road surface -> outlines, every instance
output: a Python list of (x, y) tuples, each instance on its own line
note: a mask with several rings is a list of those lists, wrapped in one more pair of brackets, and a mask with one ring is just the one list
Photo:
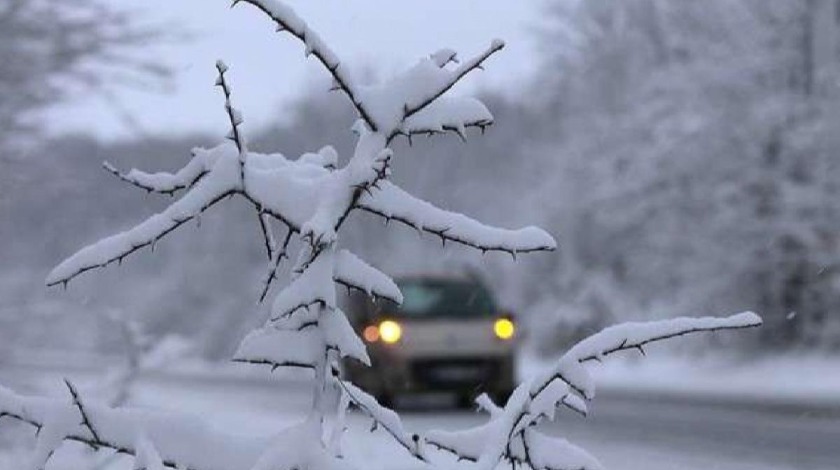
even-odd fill
[[(840, 470), (840, 409), (783, 408), (776, 406), (728, 406), (724, 403), (704, 403), (700, 400), (668, 399), (664, 397), (642, 397), (611, 394), (607, 391), (602, 393), (591, 405), (588, 419), (567, 412), (547, 430), (562, 436), (592, 452), (607, 468), (619, 470)], [(258, 379), (234, 379), (227, 377), (178, 377), (159, 375), (144, 378), (138, 388), (134, 400), (140, 405), (184, 409), (200, 414), (219, 426), (238, 433), (260, 435), (276, 432), (282, 425), (298, 418), (306, 409), (309, 400), (305, 384), (296, 380), (281, 380), (270, 382)], [(378, 432), (373, 434), (367, 432), (369, 422), (363, 416), (353, 416), (347, 452), (365, 460), (371, 470), (420, 468)], [(473, 412), (434, 407), (426, 409), (429, 400), (408, 402), (402, 412), (407, 428), (419, 431), (432, 428), (458, 429), (481, 423), (482, 416)], [(0, 370), (0, 383), (24, 386), (33, 377)], [(58, 378), (44, 379), (52, 374), (40, 374), (41, 386)], [(446, 400), (436, 400), (435, 405), (445, 404)], [(79, 377), (82, 382), (91, 378)]]

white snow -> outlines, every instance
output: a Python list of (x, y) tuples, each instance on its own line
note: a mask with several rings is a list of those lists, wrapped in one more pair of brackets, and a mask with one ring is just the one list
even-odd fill
[(402, 303), (403, 297), (398, 287), (390, 277), (365, 262), (347, 250), (340, 250), (336, 256), (334, 275), (336, 281), (340, 283), (360, 290), (372, 296), (388, 299), (398, 304)]
[(552, 237), (544, 231), (535, 227), (528, 227), (516, 230), (511, 230), (493, 227), (481, 223), (462, 214), (443, 210), (406, 192), (393, 183), (387, 181), (380, 183), (380, 189), (369, 195), (363, 196), (360, 202), (361, 208), (386, 218), (400, 221), (418, 230), (429, 232), (444, 239), (472, 246), (485, 251), (498, 250), (519, 253), (541, 250), (551, 250), (556, 248), (556, 243)]
[(303, 367), (313, 367), (321, 360), (322, 350), (318, 332), (313, 328), (307, 328), (301, 331), (293, 330), (280, 330), (269, 326), (251, 332), (244, 338), (233, 357), (233, 361), (260, 363), (272, 365)]

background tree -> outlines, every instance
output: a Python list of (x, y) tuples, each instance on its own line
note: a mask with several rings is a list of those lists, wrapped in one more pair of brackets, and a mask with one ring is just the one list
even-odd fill
[(169, 73), (165, 66), (140, 58), (136, 48), (161, 37), (161, 30), (136, 25), (136, 19), (107, 5), (99, 0), (81, 0), (70, 3), (57, 0), (4, 0), (0, 6), (0, 88), (0, 144), (8, 151), (11, 142), (38, 131), (43, 127), (39, 122), (39, 112), (74, 94), (85, 92), (98, 92), (109, 98), (111, 90), (120, 85), (147, 86), (155, 85)]
[(746, 1), (715, 0), (710, 2), (636, 0), (621, 2), (551, 2), (543, 45), (550, 58), (541, 83), (553, 90), (543, 113), (557, 138), (546, 139), (542, 153), (559, 169), (536, 196), (555, 201), (547, 226), (576, 226), (569, 236), (568, 262), (553, 268), (558, 303), (592, 289), (580, 279), (597, 279), (618, 312), (684, 312), (710, 309), (758, 309), (767, 314), (768, 327), (762, 330), (761, 345), (837, 345), (839, 293), (836, 288), (838, 201), (835, 188), (838, 175), (837, 141), (830, 130), (836, 123), (836, 86), (830, 85), (837, 73), (836, 2)]

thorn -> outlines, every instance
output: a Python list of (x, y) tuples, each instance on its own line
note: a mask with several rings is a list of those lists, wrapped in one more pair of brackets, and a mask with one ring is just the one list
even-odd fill
[(455, 134), (456, 133), (463, 143), (467, 143), (467, 139), (464, 127), (460, 125), (454, 129)]
[(282, 32), (286, 31), (286, 29), (283, 25), (278, 23), (277, 27), (275, 28), (275, 32), (279, 33)]
[(641, 345), (637, 345), (636, 348), (642, 355), (646, 357), (646, 353)]

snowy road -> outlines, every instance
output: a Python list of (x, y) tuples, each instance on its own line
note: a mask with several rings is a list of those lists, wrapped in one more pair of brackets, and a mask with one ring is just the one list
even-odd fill
[[(814, 410), (744, 409), (740, 407), (615, 396), (605, 392), (591, 405), (591, 416), (587, 419), (567, 413), (551, 430), (592, 451), (610, 470), (837, 470), (840, 466), (840, 410)], [(237, 433), (261, 435), (275, 432), (282, 424), (298, 417), (308, 405), (305, 384), (292, 380), (269, 382), (253, 379), (235, 380), (229, 379), (153, 377), (143, 380), (136, 397), (137, 402), (155, 407), (182, 408), (202, 415), (217, 424)], [(369, 423), (360, 415), (351, 420), (351, 439), (358, 454), (373, 470), (419, 468), (401, 450), (389, 444), (383, 434), (366, 432)], [(415, 406), (403, 412), (408, 428), (420, 431), (434, 427), (455, 429), (479, 423), (483, 417), (474, 413), (447, 409), (423, 410)]]

